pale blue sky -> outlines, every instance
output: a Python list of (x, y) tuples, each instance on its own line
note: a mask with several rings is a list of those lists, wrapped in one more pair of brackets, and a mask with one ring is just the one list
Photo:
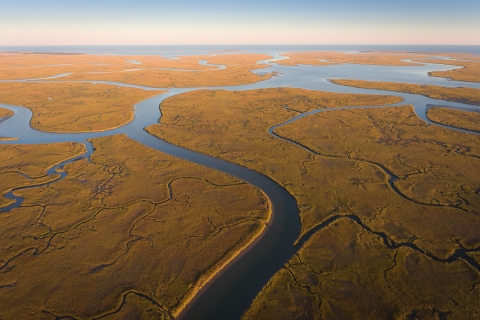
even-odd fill
[(402, 1), (374, 0), (346, 0), (324, 1), (299, 0), (255, 1), (249, 0), (227, 1), (212, 0), (198, 1), (186, 0), (170, 1), (138, 0), (134, 1), (120, 0), (0, 0), (0, 45), (58, 45), (165, 44), (473, 44), (480, 45), (480, 0), (406, 0)]

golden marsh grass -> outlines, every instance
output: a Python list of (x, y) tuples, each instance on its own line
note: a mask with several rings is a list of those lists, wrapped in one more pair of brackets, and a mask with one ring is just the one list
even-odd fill
[(406, 66), (419, 65), (413, 63), (402, 61), (404, 60), (414, 58), (425, 57), (424, 55), (393, 52), (378, 52), (372, 51), (372, 52), (353, 54), (338, 52), (289, 52), (282, 55), (289, 57), (289, 59), (274, 61), (280, 65), (293, 66), (301, 64), (322, 66), (325, 65), (342, 63), (358, 64), (379, 65), (402, 66)]
[(459, 128), (464, 129), (480, 132), (480, 113), (476, 112), (471, 112), (441, 107), (434, 107), (427, 110), (427, 116), (429, 119), (438, 123)]
[[(176, 59), (169, 59), (152, 56), (101, 56), (81, 54), (77, 55), (51, 54), (0, 54), (0, 79), (4, 80), (27, 79), (40, 79), (62, 74), (69, 74), (60, 79), (65, 80), (110, 81), (163, 88), (182, 87), (227, 86), (249, 84), (268, 79), (274, 74), (255, 75), (251, 70), (262, 69), (269, 65), (260, 65), (256, 62), (272, 57), (262, 54), (233, 54), (183, 56)], [(200, 60), (206, 60), (211, 64), (225, 65), (226, 69), (219, 69), (215, 66), (207, 66), (198, 64)], [(138, 61), (142, 64), (134, 64), (127, 61)]]
[[(354, 318), (367, 313), (373, 318), (398, 317), (451, 313), (461, 318), (475, 313), (479, 290), (469, 291), (480, 279), (479, 274), (462, 260), (445, 263), (458, 249), (475, 249), (480, 245), (478, 209), (480, 205), (476, 191), (480, 185), (477, 175), (479, 137), (428, 125), (416, 117), (411, 106), (369, 109), (329, 110), (306, 117), (278, 128), (275, 132), (290, 142), (273, 137), (266, 130), (272, 126), (308, 110), (346, 105), (377, 104), (398, 102), (398, 98), (347, 95), (283, 88), (233, 92), (225, 91), (196, 91), (169, 98), (161, 104), (163, 116), (160, 124), (148, 128), (149, 132), (177, 144), (240, 164), (265, 174), (286, 188), (296, 199), (300, 209), (302, 228), (299, 243), (305, 242), (298, 252), (269, 283), (255, 301), (245, 318), (347, 317)], [(291, 142), (301, 143), (311, 151), (299, 147)], [(389, 171), (397, 177), (391, 182)], [(452, 299), (459, 304), (446, 304)]]
[(140, 89), (120, 87), (110, 85), (82, 83), (3, 83), (0, 87), (0, 102), (8, 104), (23, 106), (29, 108), (32, 112), (31, 126), (41, 131), (58, 132), (80, 132), (103, 131), (124, 125), (133, 119), (133, 106), (140, 101), (166, 91), (145, 91)]
[(435, 99), (457, 102), (475, 105), (480, 105), (480, 89), (463, 87), (457, 88), (445, 87), (430, 85), (424, 85), (388, 82), (380, 82), (360, 80), (337, 79), (331, 81), (336, 84), (360, 88), (386, 90), (415, 94), (420, 94)]
[[(23, 190), (18, 194), (26, 198), (21, 207), (0, 215), (1, 240), (0, 275), (0, 313), (3, 318), (11, 318), (21, 314), (25, 318), (35, 319), (60, 315), (82, 318), (92, 318), (104, 315), (138, 317), (146, 313), (142, 306), (152, 306), (157, 318), (173, 316), (197, 289), (223, 265), (260, 233), (269, 217), (271, 207), (262, 192), (244, 182), (213, 170), (165, 155), (136, 143), (122, 135), (93, 139), (95, 149), (90, 162), (83, 160), (66, 165), (67, 178), (46, 187)], [(44, 170), (44, 164), (33, 162)]]
[(444, 64), (457, 66), (462, 68), (452, 70), (444, 71), (434, 71), (430, 73), (431, 76), (447, 78), (451, 78), (452, 80), (474, 82), (480, 82), (480, 59), (476, 58), (478, 59), (466, 61), (446, 60), (433, 59), (425, 60), (425, 62), (433, 63), (438, 64)]
[(0, 206), (7, 206), (15, 201), (4, 198), (3, 195), (13, 189), (26, 186), (36, 185), (53, 180), (59, 177), (51, 177), (47, 176), (47, 170), (54, 165), (59, 163), (66, 159), (72, 158), (83, 153), (84, 149), (81, 144), (73, 143), (58, 143), (54, 144), (32, 145), (0, 145), (0, 175), (1, 177), (0, 190), (2, 197), (0, 200)]

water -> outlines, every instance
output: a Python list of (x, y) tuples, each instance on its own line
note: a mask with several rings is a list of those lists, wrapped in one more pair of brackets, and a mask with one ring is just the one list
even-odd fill
[[(51, 133), (38, 131), (30, 127), (31, 111), (20, 106), (0, 105), (15, 112), (14, 116), (0, 123), (0, 135), (19, 138), (14, 141), (0, 141), (0, 144), (27, 144), (69, 141), (83, 142), (88, 146), (87, 139), (121, 133), (143, 144), (165, 153), (219, 170), (237, 177), (261, 189), (272, 203), (273, 215), (261, 236), (223, 269), (200, 291), (180, 316), (185, 319), (209, 319), (218, 318), (233, 319), (238, 318), (265, 284), (295, 252), (294, 243), (300, 231), (300, 223), (297, 205), (294, 199), (288, 192), (266, 176), (241, 166), (176, 146), (150, 135), (142, 129), (156, 123), (161, 116), (159, 105), (166, 98), (189, 91), (203, 88), (170, 89), (166, 92), (136, 104), (134, 120), (119, 128), (101, 132), (79, 133)], [(254, 84), (239, 86), (218, 87), (209, 89), (244, 90), (278, 87), (291, 87), (338, 92), (377, 94), (386, 94), (400, 96), (405, 100), (395, 105), (412, 104), (418, 116), (429, 124), (435, 125), (426, 116), (426, 111), (429, 105), (440, 105), (467, 110), (475, 109), (477, 107), (432, 99), (423, 96), (378, 90), (371, 90), (346, 87), (333, 84), (328, 79), (341, 78), (404, 82), (450, 86), (462, 86), (478, 88), (480, 84), (446, 80), (427, 76), (428, 72), (436, 70), (449, 70), (452, 66), (436, 65), (397, 67), (352, 65), (286, 67), (275, 65), (255, 72), (278, 72), (279, 76)], [(125, 47), (114, 48), (110, 47), (91, 47), (82, 49), (104, 53), (116, 50), (126, 53)], [(156, 88), (101, 81), (96, 82), (152, 90)], [(151, 53), (164, 48), (153, 48), (133, 47), (128, 49)], [(169, 48), (170, 52), (174, 50), (207, 50), (207, 48)], [(264, 47), (244, 47), (243, 50), (259, 50)], [(80, 47), (63, 47), (66, 52)], [(61, 82), (60, 74), (52, 81)], [(21, 204), (22, 198), (16, 200), (16, 207)], [(278, 48), (269, 46), (271, 50), (283, 51)], [(57, 166), (48, 173), (55, 174)], [(458, 129), (443, 126), (453, 131)], [(60, 165), (77, 160), (72, 159)], [(92, 151), (91, 146), (85, 157)], [(53, 47), (43, 48), (51, 51)], [(277, 52), (275, 58), (280, 58)], [(312, 111), (311, 114), (321, 111)]]
[(165, 55), (169, 56), (190, 55), (213, 53), (231, 53), (237, 51), (249, 53), (266, 53), (266, 54), (287, 52), (310, 51), (342, 51), (346, 52), (375, 51), (427, 52), (448, 53), (463, 53), (480, 54), (480, 45), (142, 45), (95, 45), (93, 46), (0, 46), (0, 51), (17, 52), (58, 53), (84, 53), (106, 55), (110, 54), (119, 55)]

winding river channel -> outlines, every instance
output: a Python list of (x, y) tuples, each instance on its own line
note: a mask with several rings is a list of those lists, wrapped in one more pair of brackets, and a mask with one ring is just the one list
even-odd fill
[[(276, 55), (268, 68), (253, 71), (257, 73), (278, 72), (272, 79), (249, 85), (200, 88), (155, 88), (111, 82), (95, 81), (101, 83), (151, 90), (165, 89), (169, 91), (138, 103), (135, 107), (135, 117), (131, 122), (119, 128), (102, 132), (82, 133), (53, 133), (37, 131), (30, 126), (32, 115), (31, 111), (24, 107), (0, 104), (0, 107), (12, 110), (15, 114), (0, 123), (0, 136), (17, 138), (17, 140), (2, 140), (0, 144), (30, 144), (64, 142), (64, 141), (85, 143), (87, 151), (84, 155), (67, 160), (49, 170), (48, 175), (58, 174), (60, 169), (67, 163), (89, 157), (94, 150), (88, 139), (115, 134), (124, 134), (132, 139), (161, 152), (218, 170), (239, 178), (261, 189), (271, 201), (273, 213), (270, 220), (261, 235), (205, 285), (178, 317), (184, 319), (232, 319), (239, 318), (269, 279), (295, 254), (300, 245), (293, 245), (298, 238), (301, 226), (298, 207), (294, 198), (283, 188), (266, 176), (244, 167), (171, 144), (147, 133), (143, 128), (157, 123), (161, 115), (161, 104), (164, 99), (189, 91), (201, 89), (247, 90), (265, 88), (288, 87), (348, 93), (395, 95), (403, 97), (404, 101), (390, 106), (411, 104), (420, 118), (432, 125), (438, 125), (427, 118), (426, 111), (430, 105), (438, 105), (466, 110), (478, 110), (478, 107), (464, 104), (432, 99), (425, 96), (378, 90), (361, 89), (336, 85), (328, 80), (340, 78), (438, 85), (449, 87), (465, 87), (480, 88), (480, 83), (461, 82), (427, 76), (429, 72), (457, 68), (452, 66), (428, 64), (424, 65), (399, 67), (345, 64), (324, 66), (306, 66), (286, 67), (275, 64), (274, 60), (282, 57)], [(282, 140), (273, 130), (278, 127), (315, 113), (333, 109), (323, 109), (301, 114), (286, 122), (277, 125), (269, 129), (270, 134)], [(12, 205), (0, 209), (0, 211), (7, 211), (22, 205), (23, 199), (14, 195), (14, 190), (5, 196), (17, 201)], [(48, 81), (62, 81), (62, 75), (53, 75)], [(446, 128), (475, 134), (479, 133), (441, 125)], [(62, 171), (60, 176), (53, 183), (65, 177), (67, 173)], [(345, 106), (337, 109), (358, 108), (354, 106)], [(39, 78), (20, 81), (44, 81)], [(200, 64), (208, 64), (205, 60)]]

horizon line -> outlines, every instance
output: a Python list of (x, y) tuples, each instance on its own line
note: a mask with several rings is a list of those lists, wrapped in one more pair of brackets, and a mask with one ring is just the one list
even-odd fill
[(227, 44), (214, 43), (204, 44), (188, 44), (184, 43), (182, 44), (30, 44), (10, 45), (6, 45), (0, 44), (0, 47), (31, 47), (54, 46), (99, 46), (103, 47), (112, 46), (283, 46), (287, 45), (292, 46), (363, 46), (361, 45), (368, 46), (480, 46), (480, 44), (453, 44), (449, 43), (435, 44), (414, 44), (410, 43), (408, 44), (396, 43), (386, 44), (364, 43), (360, 44), (356, 43), (334, 44), (320, 44), (310, 43), (298, 44), (286, 43), (264, 44), (249, 43)]

